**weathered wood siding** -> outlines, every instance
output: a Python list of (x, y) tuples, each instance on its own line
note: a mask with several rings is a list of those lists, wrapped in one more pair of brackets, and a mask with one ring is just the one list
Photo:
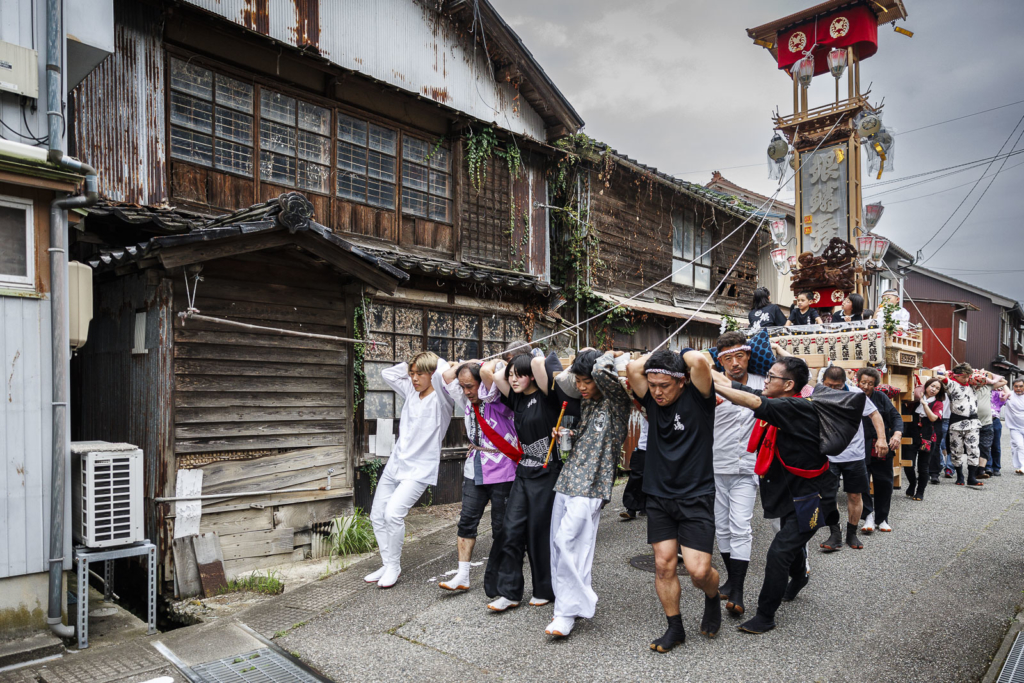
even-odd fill
[[(259, 333), (218, 324), (174, 320), (174, 448), (180, 462), (196, 463), (216, 458), (217, 454), (276, 452), (281, 449), (333, 446), (345, 451), (350, 425), (348, 386), (348, 349), (344, 343)], [(347, 337), (349, 327), (346, 302), (340, 278), (331, 271), (270, 254), (210, 261), (204, 267), (195, 305), (205, 314), (263, 326), (286, 328)], [(188, 308), (183, 288), (178, 289), (174, 307), (176, 312)], [(339, 455), (339, 467), (348, 460)]]
[[(677, 209), (693, 209), (697, 224), (712, 228), (712, 240), (714, 245), (742, 221), (713, 206), (671, 189), (654, 180), (617, 169), (605, 183), (596, 182), (591, 192), (591, 220), (599, 235), (599, 253), (593, 256), (604, 263), (596, 271), (593, 286), (595, 290), (630, 297), (672, 273), (672, 210)], [(727, 273), (751, 236), (757, 224), (749, 223), (712, 251), (711, 288), (716, 294), (704, 309), (710, 312), (727, 312), (735, 316), (746, 315), (757, 280), (758, 244), (751, 244), (727, 279)], [(664, 304), (700, 305), (711, 292), (673, 283), (669, 278), (644, 295)]]

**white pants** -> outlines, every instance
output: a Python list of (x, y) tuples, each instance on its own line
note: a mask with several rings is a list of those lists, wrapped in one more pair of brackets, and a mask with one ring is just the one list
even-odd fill
[(731, 553), (731, 558), (748, 562), (751, 556), (752, 534), (751, 524), (758, 488), (757, 475), (749, 474), (715, 474), (715, 511), (716, 533), (720, 552)]
[(426, 489), (429, 484), (411, 480), (399, 481), (385, 468), (379, 479), (373, 500), (370, 518), (378, 544), (381, 557), (384, 566), (400, 567), (400, 562), (405, 530), (404, 520), (409, 511)]
[[(808, 542), (805, 546), (804, 552), (806, 571), (809, 575), (811, 571), (809, 560), (809, 554), (810, 543)], [(778, 518), (774, 518), (768, 521), (770, 521), (776, 535), (781, 529), (781, 520)]]
[(1010, 435), (1013, 469), (1016, 470), (1024, 468), (1024, 430), (1010, 429)]
[(569, 496), (556, 492), (551, 517), (551, 531), (550, 535), (552, 588), (555, 595), (554, 617), (579, 617), (590, 618), (594, 616), (598, 597), (591, 587), (591, 573), (602, 500), (585, 497)]

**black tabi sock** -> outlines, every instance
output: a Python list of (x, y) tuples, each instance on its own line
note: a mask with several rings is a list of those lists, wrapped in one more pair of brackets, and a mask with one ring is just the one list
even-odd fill
[(706, 636), (713, 637), (717, 634), (721, 627), (722, 620), (720, 599), (716, 596), (710, 596), (705, 595), (705, 607), (701, 622), (701, 633)]
[(726, 580), (719, 588), (719, 599), (725, 599), (729, 597), (732, 583), (731, 578), (731, 553), (719, 551), (724, 562), (724, 567), (726, 574)]
[(681, 615), (677, 615), (667, 616), (668, 627), (664, 635), (651, 643), (651, 649), (660, 652), (667, 652), (677, 645), (685, 642), (685, 631), (681, 619)]

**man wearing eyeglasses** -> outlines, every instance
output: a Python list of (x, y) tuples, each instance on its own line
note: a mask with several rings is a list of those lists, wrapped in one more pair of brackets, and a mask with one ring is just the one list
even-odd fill
[[(720, 374), (715, 373), (715, 390), (725, 399), (736, 405), (751, 409), (758, 420), (754, 434), (763, 436), (750, 444), (758, 451), (755, 473), (760, 476), (761, 499), (766, 519), (780, 519), (780, 528), (768, 549), (764, 579), (755, 616), (738, 627), (742, 631), (759, 634), (775, 628), (775, 614), (782, 601), (791, 601), (808, 582), (805, 561), (805, 547), (820, 526), (837, 523), (840, 516), (836, 504), (836, 477), (830, 472), (828, 457), (820, 451), (818, 414), (809, 401), (798, 396), (801, 390), (809, 381), (809, 373), (806, 363), (798, 357), (784, 357), (777, 360), (765, 378), (764, 388), (760, 396)], [(804, 521), (798, 521), (796, 501), (814, 499), (818, 506), (816, 516), (809, 525)]]

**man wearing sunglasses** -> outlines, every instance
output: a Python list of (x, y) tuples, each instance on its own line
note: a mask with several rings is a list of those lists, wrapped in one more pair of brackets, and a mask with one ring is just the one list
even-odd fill
[[(783, 600), (791, 601), (808, 582), (805, 560), (805, 547), (814, 535), (819, 525), (837, 524), (840, 516), (836, 504), (836, 478), (830, 471), (828, 458), (820, 451), (819, 418), (810, 401), (799, 397), (800, 390), (808, 383), (809, 373), (806, 363), (798, 357), (784, 357), (777, 360), (765, 378), (764, 388), (760, 396), (720, 373), (715, 375), (715, 390), (725, 399), (738, 406), (751, 409), (758, 420), (755, 436), (760, 429), (765, 436), (750, 446), (759, 450), (754, 472), (759, 475), (762, 504), (767, 519), (780, 519), (780, 528), (768, 549), (765, 574), (755, 616), (738, 627), (742, 631), (759, 634), (775, 628), (775, 613)], [(817, 519), (811, 525), (814, 530), (806, 531), (798, 518), (795, 500), (820, 497)]]

